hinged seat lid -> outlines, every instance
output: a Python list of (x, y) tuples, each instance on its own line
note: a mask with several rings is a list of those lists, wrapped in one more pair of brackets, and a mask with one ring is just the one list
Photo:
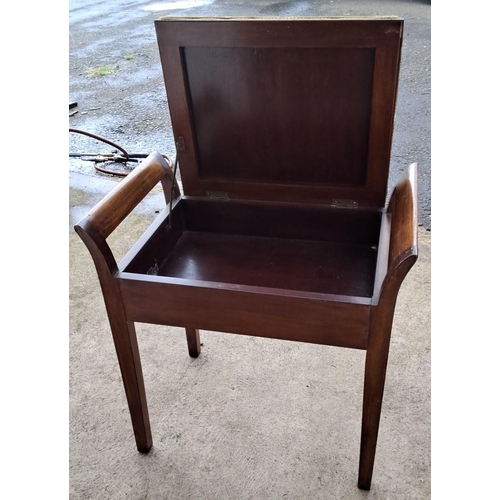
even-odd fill
[(403, 25), (401, 18), (162, 18), (155, 23), (175, 142), (181, 145), (178, 156), (185, 195), (204, 196), (212, 192), (224, 193), (229, 198), (336, 205), (344, 200), (355, 206), (384, 206), (386, 197)]

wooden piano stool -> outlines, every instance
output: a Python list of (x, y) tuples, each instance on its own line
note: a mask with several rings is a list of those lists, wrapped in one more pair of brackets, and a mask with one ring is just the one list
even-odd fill
[[(400, 285), (417, 258), (417, 165), (410, 165), (386, 203), (386, 198), (403, 28), (403, 20), (392, 18), (211, 19), (165, 18), (155, 23), (182, 183), (183, 195), (174, 180), (173, 164), (154, 152), (74, 227), (92, 254), (100, 281), (125, 388), (138, 451), (148, 452), (153, 445), (134, 322), (140, 322), (185, 327), (190, 356), (200, 355), (199, 329), (366, 350), (365, 375), (358, 486), (367, 490), (371, 484), (394, 310)], [(105, 240), (158, 182), (162, 182), (167, 206), (118, 266)]]

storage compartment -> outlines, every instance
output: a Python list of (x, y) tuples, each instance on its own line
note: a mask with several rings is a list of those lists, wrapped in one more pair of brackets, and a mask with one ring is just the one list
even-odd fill
[(175, 207), (172, 218), (172, 227), (168, 230), (168, 216), (144, 247), (123, 271), (133, 273), (155, 275), (196, 281), (224, 283), (326, 294), (362, 297), (372, 297), (374, 284), (381, 219), (381, 211), (374, 209), (342, 209), (331, 207), (183, 198)]

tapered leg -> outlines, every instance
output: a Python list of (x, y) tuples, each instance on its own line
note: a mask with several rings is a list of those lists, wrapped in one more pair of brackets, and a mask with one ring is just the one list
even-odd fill
[(368, 349), (366, 357), (362, 422), (361, 445), (358, 484), (359, 489), (370, 490), (371, 484), (381, 412), (386, 370), (387, 362), (387, 354), (379, 357), (373, 350)]
[(359, 489), (370, 490), (371, 484), (381, 412), (387, 365), (396, 295), (395, 293), (371, 311), (370, 322), (369, 341), (366, 355), (362, 422), (361, 443), (358, 484)]
[(198, 357), (201, 352), (201, 347), (199, 334), (199, 330), (191, 328), (186, 328), (186, 336), (187, 338), (189, 355), (194, 358)]
[(89, 223), (87, 219), (86, 228), (77, 225), (75, 229), (89, 249), (95, 264), (101, 287), (123, 381), (132, 422), (137, 447), (140, 452), (148, 453), (152, 446), (152, 439), (141, 364), (134, 323), (127, 320), (118, 282), (114, 277), (118, 270), (116, 263), (104, 236)]
[(134, 323), (127, 321), (122, 317), (110, 318), (110, 323), (127, 399), (133, 427), (137, 448), (141, 453), (148, 453), (152, 446), (152, 439), (144, 383), (141, 364)]

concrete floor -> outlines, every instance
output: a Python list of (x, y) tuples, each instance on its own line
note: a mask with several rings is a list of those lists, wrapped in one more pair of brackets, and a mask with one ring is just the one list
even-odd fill
[[(357, 487), (364, 352), (359, 351), (201, 331), (202, 355), (196, 360), (189, 358), (183, 329), (137, 324), (154, 444), (148, 456), (137, 452), (117, 361), (97, 277), (90, 256), (74, 231), (70, 228), (70, 497), (74, 499), (353, 499), (430, 499), (430, 232), (420, 231), (420, 257), (401, 288), (395, 318), (372, 491), (363, 493)], [(119, 259), (151, 221), (162, 200), (154, 191), (110, 238), (110, 245)], [(70, 227), (103, 193), (82, 182), (79, 189), (70, 189)], [(104, 192), (117, 181), (98, 186)]]

